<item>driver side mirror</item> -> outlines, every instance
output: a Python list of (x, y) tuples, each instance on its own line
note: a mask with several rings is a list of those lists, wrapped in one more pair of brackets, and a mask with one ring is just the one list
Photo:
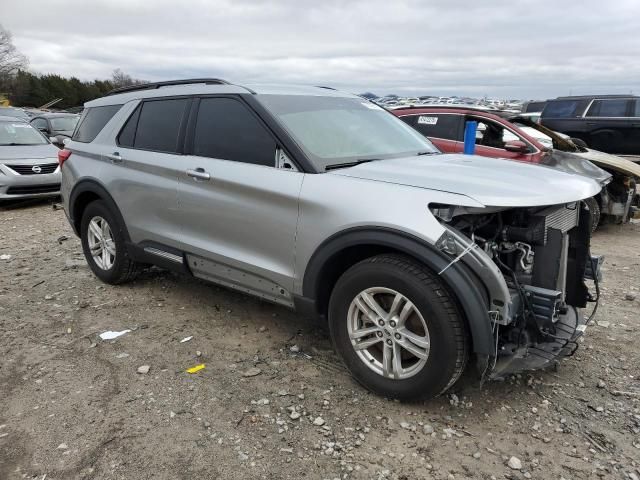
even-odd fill
[(504, 149), (510, 152), (519, 153), (526, 153), (530, 150), (529, 149), (526, 143), (522, 141), (518, 140), (512, 140), (514, 141), (509, 141), (505, 143)]
[(51, 136), (49, 137), (48, 137), (50, 142), (54, 145), (62, 149), (64, 146), (64, 140), (59, 137), (55, 136)]
[(50, 134), (48, 127), (38, 127), (38, 130), (44, 134), (46, 135)]

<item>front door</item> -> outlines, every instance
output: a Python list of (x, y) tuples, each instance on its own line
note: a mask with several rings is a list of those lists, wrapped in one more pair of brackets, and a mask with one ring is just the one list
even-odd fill
[[(478, 122), (476, 134), (476, 139), (475, 154), (481, 156), (497, 158), (504, 158), (523, 161), (533, 161), (534, 147), (529, 144), (526, 140), (497, 122), (489, 119), (478, 117), (469, 117), (468, 120), (473, 120)], [(505, 149), (506, 143), (511, 141), (521, 141), (530, 147), (528, 152), (513, 152)]]
[(179, 176), (178, 201), (181, 220), (181, 238), (191, 271), (197, 276), (288, 305), (292, 305), (291, 291), (293, 287), (296, 225), (298, 220), (298, 200), (304, 174), (294, 169), (278, 168), (276, 160), (277, 143), (270, 131), (250, 108), (239, 99), (230, 97), (204, 97), (196, 105), (197, 113), (192, 114), (195, 124), (187, 136), (191, 154), (183, 158), (184, 171)]

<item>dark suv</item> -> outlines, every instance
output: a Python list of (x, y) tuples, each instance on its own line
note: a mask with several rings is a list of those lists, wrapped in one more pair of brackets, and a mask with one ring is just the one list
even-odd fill
[(635, 155), (640, 154), (640, 97), (629, 95), (604, 95), (600, 96), (576, 96), (562, 97), (548, 101), (541, 115), (541, 123), (548, 128), (582, 140), (591, 148), (609, 153)]

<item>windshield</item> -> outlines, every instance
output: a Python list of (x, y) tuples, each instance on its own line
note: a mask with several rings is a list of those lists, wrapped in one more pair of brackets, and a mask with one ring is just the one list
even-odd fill
[(66, 117), (53, 117), (49, 119), (53, 130), (58, 131), (73, 131), (79, 119), (79, 116), (70, 116)]
[(36, 145), (47, 144), (48, 142), (42, 134), (30, 125), (22, 122), (0, 122), (0, 146), (15, 145)]
[(376, 105), (363, 99), (342, 97), (289, 95), (258, 95), (257, 97), (265, 106), (277, 118), (319, 170), (338, 165), (354, 164), (362, 161), (379, 160), (420, 154), (439, 153), (439, 150), (424, 137), (393, 115)]

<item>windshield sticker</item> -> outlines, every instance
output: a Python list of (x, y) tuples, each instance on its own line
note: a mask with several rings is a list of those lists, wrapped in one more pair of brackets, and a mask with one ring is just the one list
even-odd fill
[(436, 125), (438, 120), (438, 117), (420, 116), (418, 119), (418, 124)]
[(382, 110), (382, 108), (377, 105), (373, 103), (367, 102), (361, 102), (361, 104), (367, 108), (374, 110)]

